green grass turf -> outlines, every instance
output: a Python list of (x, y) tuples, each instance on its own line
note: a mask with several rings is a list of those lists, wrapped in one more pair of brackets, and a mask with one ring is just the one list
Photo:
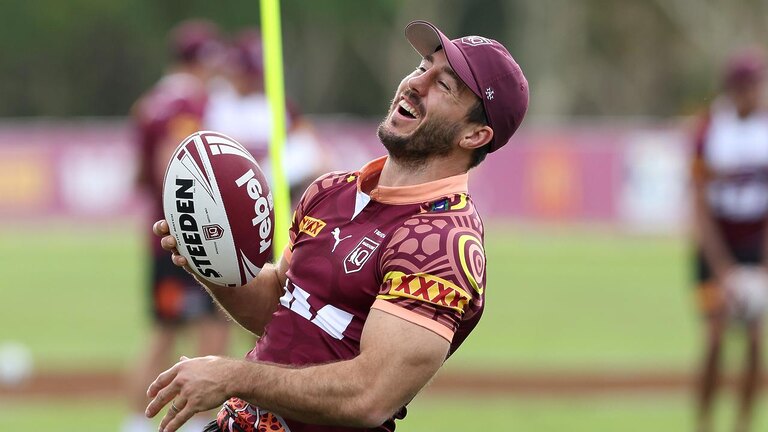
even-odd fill
[(125, 412), (120, 402), (99, 400), (85, 400), (71, 401), (52, 399), (31, 399), (17, 402), (0, 401), (0, 430), (5, 431), (23, 430), (38, 431), (77, 432), (118, 431)]
[[(398, 432), (462, 432), (467, 431), (584, 432), (607, 431), (636, 432), (659, 431), (693, 431), (693, 402), (683, 395), (618, 396), (542, 399), (504, 398), (460, 398), (453, 396), (424, 397), (418, 398), (410, 405), (408, 417), (398, 425)], [(733, 430), (735, 407), (733, 397), (724, 397), (716, 407), (715, 420), (716, 430)], [(763, 410), (757, 409), (752, 430), (759, 431), (768, 429), (768, 419)]]
[(486, 252), (488, 259), (487, 305), (483, 320), (451, 362), (462, 368), (476, 364), (530, 368), (657, 368), (662, 367), (688, 368), (698, 346), (698, 318), (689, 284), (687, 247), (682, 238), (662, 237), (640, 237), (592, 229), (511, 227), (490, 224), (486, 231)]
[[(419, 396), (411, 405), (406, 420), (398, 422), (397, 430), (403, 432), (463, 432), (467, 431), (576, 432), (612, 431), (632, 432), (661, 431), (692, 431), (692, 412), (689, 398), (680, 395), (634, 396), (541, 399), (457, 397), (457, 396)], [(31, 399), (23, 401), (0, 401), (0, 431), (18, 430), (72, 432), (83, 432), (117, 430), (126, 412), (120, 401), (88, 399), (71, 401), (50, 399)], [(734, 399), (727, 397), (719, 403), (716, 421), (719, 430), (732, 430)], [(766, 430), (768, 423), (764, 410), (758, 410), (753, 430)]]
[[(636, 237), (597, 230), (491, 225), (487, 227), (488, 282), (486, 314), (476, 330), (447, 366), (458, 371), (476, 368), (551, 368), (604, 369), (689, 367), (697, 344), (697, 320), (687, 283), (685, 244), (680, 239)], [(0, 309), (0, 340), (16, 340), (30, 347), (40, 367), (113, 367), (134, 359), (147, 327), (141, 248), (143, 237), (133, 225), (120, 228), (53, 227), (31, 230), (31, 226), (0, 230), (0, 273), (2, 277)]]
[(0, 232), (0, 271), (3, 281), (0, 309), (0, 340), (15, 340), (28, 346), (41, 366), (68, 367), (85, 364), (90, 366), (119, 364), (125, 356), (134, 353), (145, 322), (141, 317), (144, 299), (141, 284), (144, 276), (140, 260), (139, 246), (142, 239), (132, 234), (131, 230), (105, 230), (97, 226), (91, 233), (84, 227), (31, 230), (23, 227), (16, 230)]

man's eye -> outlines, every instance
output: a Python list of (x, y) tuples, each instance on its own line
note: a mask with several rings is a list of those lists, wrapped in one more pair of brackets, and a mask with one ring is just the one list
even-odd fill
[(442, 81), (438, 81), (438, 84), (442, 86), (445, 89), (449, 91), (451, 90), (450, 86), (448, 86), (446, 82)]

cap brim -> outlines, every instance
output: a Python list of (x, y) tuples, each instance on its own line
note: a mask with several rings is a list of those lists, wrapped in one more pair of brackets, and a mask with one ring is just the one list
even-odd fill
[(482, 98), (479, 86), (474, 76), (464, 55), (456, 45), (449, 39), (436, 27), (427, 21), (417, 20), (408, 24), (405, 29), (405, 36), (414, 48), (423, 58), (433, 54), (440, 46), (444, 51), (451, 67), (454, 71), (461, 79), (477, 96)]

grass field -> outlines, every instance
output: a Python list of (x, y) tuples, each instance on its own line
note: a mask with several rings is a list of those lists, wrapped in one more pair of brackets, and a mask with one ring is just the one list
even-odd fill
[[(691, 370), (698, 344), (697, 318), (688, 289), (686, 244), (679, 238), (632, 236), (598, 229), (536, 228), (490, 224), (487, 228), (488, 281), (486, 314), (475, 332), (447, 365), (444, 374), (494, 370), (584, 371)], [(0, 230), (0, 274), (3, 278), (0, 308), (0, 341), (13, 340), (28, 345), (41, 369), (112, 369), (130, 364), (138, 353), (147, 324), (141, 255), (142, 235), (129, 225), (122, 227), (62, 227), (33, 231), (21, 228)], [(439, 396), (429, 394), (418, 397), (400, 431), (518, 430), (523, 431), (690, 430), (689, 398), (680, 394), (647, 397), (524, 399), (520, 397)], [(57, 431), (114, 430), (124, 412), (120, 400), (61, 401), (57, 400), (0, 401), (0, 430), (50, 430), (52, 424)], [(233, 353), (242, 354), (249, 339), (243, 337)]]
[[(554, 229), (529, 229), (490, 225), (487, 241), (488, 269), (487, 308), (482, 322), (448, 367), (593, 369), (618, 368), (688, 368), (696, 345), (696, 318), (687, 284), (685, 245), (678, 239), (633, 237), (597, 231)], [(143, 237), (133, 229), (100, 229), (97, 234), (80, 227), (33, 232), (26, 230), (0, 230), (0, 273), (3, 277), (2, 300), (0, 307), (0, 340), (16, 340), (29, 346), (42, 368), (114, 367), (135, 356), (146, 327), (144, 273), (141, 251)]]
[[(600, 432), (605, 431), (638, 432), (657, 431), (682, 432), (692, 430), (692, 418), (689, 400), (685, 397), (660, 395), (651, 397), (628, 396), (619, 398), (546, 399), (490, 398), (460, 400), (454, 397), (420, 397), (410, 405), (407, 418), (398, 423), (398, 432), (465, 432), (469, 431), (540, 432)], [(123, 406), (117, 401), (92, 400), (68, 401), (42, 399), (0, 404), (0, 431), (17, 430), (71, 432), (98, 432), (116, 430), (125, 412)], [(732, 401), (729, 397), (718, 413), (717, 430), (730, 430), (733, 416)], [(757, 412), (754, 431), (767, 430), (768, 420), (763, 412)]]

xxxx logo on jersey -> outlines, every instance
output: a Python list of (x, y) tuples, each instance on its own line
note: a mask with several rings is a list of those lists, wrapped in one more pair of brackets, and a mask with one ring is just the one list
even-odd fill
[(299, 225), (299, 231), (306, 233), (312, 237), (316, 237), (319, 233), (326, 225), (324, 221), (309, 216), (305, 216), (302, 220)]
[(389, 283), (390, 287), (388, 292), (377, 297), (385, 300), (403, 297), (427, 302), (435, 305), (452, 309), (458, 312), (463, 313), (471, 297), (465, 290), (447, 280), (426, 273), (406, 274), (402, 272), (392, 271), (385, 276), (385, 283)]

